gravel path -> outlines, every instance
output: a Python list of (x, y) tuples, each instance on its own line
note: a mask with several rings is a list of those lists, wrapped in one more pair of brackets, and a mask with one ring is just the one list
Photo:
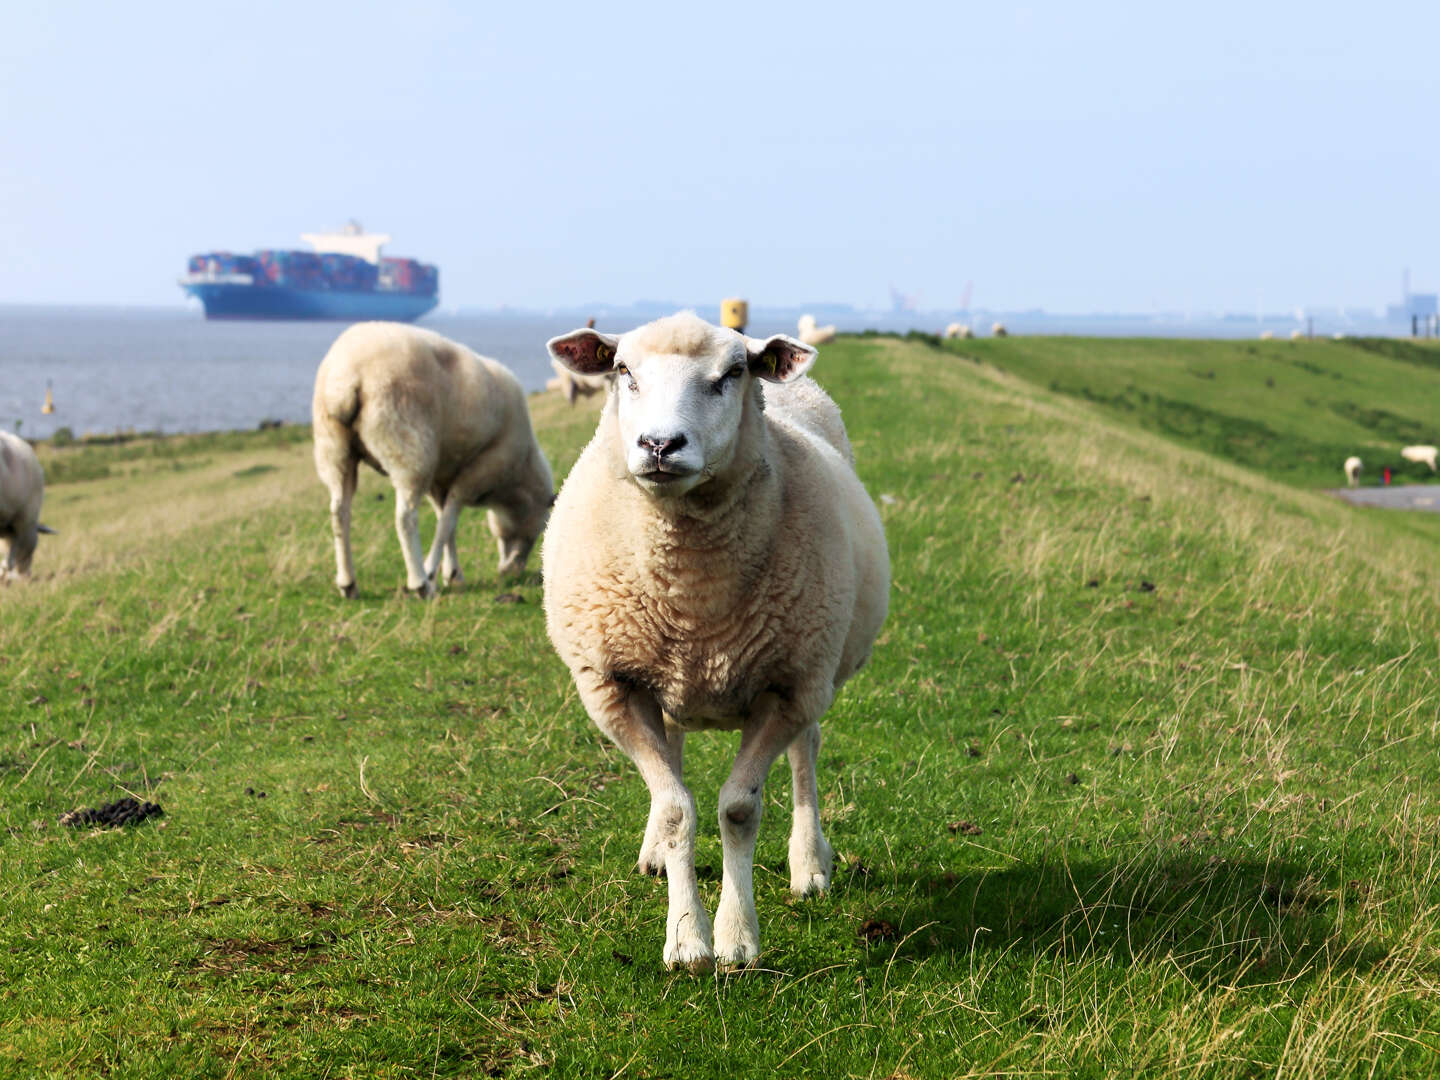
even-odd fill
[(1440, 513), (1440, 485), (1397, 485), (1334, 489), (1333, 493), (1341, 498), (1354, 504), (1397, 509), (1422, 510)]

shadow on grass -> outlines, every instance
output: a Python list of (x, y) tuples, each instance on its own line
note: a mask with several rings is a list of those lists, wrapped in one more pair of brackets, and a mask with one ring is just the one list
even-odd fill
[(1097, 957), (1118, 965), (1167, 963), (1195, 981), (1241, 985), (1314, 976), (1319, 970), (1365, 970), (1385, 957), (1382, 947), (1348, 940), (1341, 927), (1341, 910), (1367, 904), (1371, 886), (1360, 881), (1328, 882), (1313, 869), (1285, 862), (1232, 859), (1201, 853), (1150, 852), (1125, 861), (1090, 859), (1016, 866), (1004, 870), (932, 875), (883, 875), (842, 868), (835, 881), (839, 889), (869, 891), (887, 899), (858, 933), (871, 941), (870, 962), (887, 963), (892, 955), (922, 958), (938, 953), (973, 954), (1019, 951), (1072, 962)]

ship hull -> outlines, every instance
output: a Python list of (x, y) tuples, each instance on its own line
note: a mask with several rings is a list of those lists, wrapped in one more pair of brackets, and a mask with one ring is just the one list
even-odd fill
[(378, 290), (350, 291), (296, 288), (288, 286), (221, 283), (194, 283), (184, 285), (185, 291), (202, 302), (207, 320), (326, 320), (343, 321), (378, 320), (410, 322), (430, 311), (438, 302), (438, 295)]

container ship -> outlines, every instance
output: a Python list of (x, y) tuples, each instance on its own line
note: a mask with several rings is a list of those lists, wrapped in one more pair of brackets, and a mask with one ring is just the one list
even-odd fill
[(249, 256), (220, 251), (191, 256), (179, 283), (186, 292), (202, 301), (207, 319), (370, 320), (414, 321), (438, 304), (438, 268), (407, 258), (381, 257), (381, 249), (391, 238), (385, 234), (368, 234), (354, 220), (338, 233), (301, 234), (313, 250), (260, 250)]

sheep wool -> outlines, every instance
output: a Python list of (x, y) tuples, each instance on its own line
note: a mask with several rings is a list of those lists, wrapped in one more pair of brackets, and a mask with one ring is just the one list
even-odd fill
[(4, 544), (4, 560), (0, 564), (0, 582), (28, 578), (40, 534), (54, 531), (39, 522), (44, 495), (44, 473), (34, 450), (26, 440), (10, 432), (0, 431), (0, 544)]
[(1404, 460), (1415, 463), (1425, 463), (1433, 473), (1437, 470), (1437, 453), (1440, 453), (1440, 449), (1433, 445), (1415, 445), (1402, 448), (1401, 455)]

